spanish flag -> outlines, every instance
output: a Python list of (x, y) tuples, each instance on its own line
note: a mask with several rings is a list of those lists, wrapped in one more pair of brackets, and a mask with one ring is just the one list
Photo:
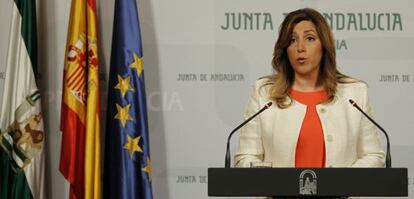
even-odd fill
[(99, 92), (98, 65), (97, 30), (96, 7), (96, 0), (72, 0), (66, 48), (63, 84), (63, 89), (61, 109), (61, 121), (62, 141), (60, 163), (60, 171), (70, 183), (70, 198), (83, 199), (101, 198), (100, 135)]

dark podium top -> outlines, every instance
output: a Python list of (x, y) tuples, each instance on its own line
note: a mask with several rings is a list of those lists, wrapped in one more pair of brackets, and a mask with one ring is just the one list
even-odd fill
[(312, 169), (280, 168), (208, 168), (208, 196), (279, 196), (283, 197), (320, 196), (329, 196), (333, 197), (348, 196), (401, 196), (399, 197), (408, 196), (408, 177), (407, 168), (334, 168)]

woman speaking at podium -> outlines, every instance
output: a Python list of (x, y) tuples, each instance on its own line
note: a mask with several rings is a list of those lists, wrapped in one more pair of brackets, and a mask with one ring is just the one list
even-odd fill
[(235, 163), (237, 167), (250, 167), (252, 162), (264, 162), (271, 163), (272, 167), (323, 168), (328, 167), (383, 167), (385, 157), (375, 126), (348, 102), (351, 98), (367, 113), (371, 116), (371, 109), (368, 97), (366, 83), (352, 78), (339, 72), (336, 65), (336, 56), (333, 36), (330, 28), (321, 14), (313, 9), (306, 8), (291, 12), (285, 18), (280, 27), (277, 41), (275, 45), (272, 63), (274, 74), (261, 78), (256, 81), (245, 112), (246, 118), (254, 114), (269, 102), (273, 102), (272, 106), (242, 128), (240, 136), (239, 146), (235, 156)]

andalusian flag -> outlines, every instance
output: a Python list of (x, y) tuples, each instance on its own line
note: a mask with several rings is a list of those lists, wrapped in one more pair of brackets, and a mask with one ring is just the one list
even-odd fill
[(37, 63), (37, 58), (36, 9), (35, 0), (15, 0), (13, 5), (8, 54), (7, 53), (6, 75), (4, 88), (4, 92), (0, 100), (2, 104), (0, 112), (0, 198), (10, 199), (33, 198), (44, 198), (44, 142), (43, 119), (41, 110), (40, 95), (35, 78)]
[(60, 165), (60, 170), (70, 184), (70, 198), (83, 199), (101, 198), (100, 136), (99, 95), (98, 62), (96, 4), (96, 0), (72, 0), (72, 4), (71, 9), (66, 48), (64, 73), (63, 82), (63, 91), (61, 111), (61, 120), (62, 142)]
[(147, 111), (145, 89), (143, 57), (141, 37), (136, 0), (115, 0), (115, 14), (113, 26), (113, 34), (110, 69), (110, 75), (108, 95), (106, 136), (105, 149), (104, 184), (104, 198), (119, 199), (152, 199), (152, 186), (151, 163), (149, 147), (149, 137)]

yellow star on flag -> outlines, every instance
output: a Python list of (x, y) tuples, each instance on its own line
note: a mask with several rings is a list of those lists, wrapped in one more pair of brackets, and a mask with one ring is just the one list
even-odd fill
[(135, 68), (137, 71), (138, 78), (140, 76), (143, 70), (143, 59), (141, 58), (134, 52), (133, 55), (134, 61), (128, 66), (131, 68)]
[(128, 141), (127, 142), (124, 146), (124, 149), (128, 150), (130, 155), (131, 159), (133, 159), (133, 156), (134, 152), (143, 152), (141, 148), (140, 148), (138, 144), (141, 137), (142, 136), (138, 136), (134, 138), (130, 137), (132, 136), (127, 135), (128, 137), (127, 136)]
[(115, 89), (119, 89), (121, 91), (122, 97), (125, 97), (126, 92), (129, 90), (134, 91), (133, 87), (130, 84), (130, 78), (129, 74), (124, 80), (122, 77), (123, 76), (118, 75), (118, 83), (115, 87)]
[(147, 160), (147, 165), (141, 170), (147, 173), (149, 178), (150, 183), (152, 179), (151, 161), (148, 157)]
[(130, 117), (129, 112), (130, 104), (129, 104), (124, 107), (122, 107), (118, 104), (116, 104), (116, 107), (118, 112), (115, 116), (114, 118), (120, 120), (123, 127), (125, 127), (125, 125), (127, 121), (131, 121), (133, 120), (131, 116)]

